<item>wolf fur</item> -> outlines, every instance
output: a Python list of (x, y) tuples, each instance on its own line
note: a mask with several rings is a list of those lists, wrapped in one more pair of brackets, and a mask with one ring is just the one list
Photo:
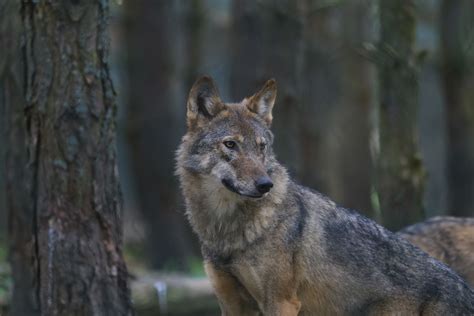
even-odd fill
[(453, 269), (469, 283), (472, 288), (474, 285), (474, 218), (464, 218), (445, 216), (437, 216), (429, 219), (423, 222), (412, 225), (401, 230), (397, 234), (420, 248), (431, 256), (444, 263)]
[[(276, 82), (269, 80), (260, 91), (238, 103), (222, 103), (212, 78), (202, 77), (192, 86), (187, 103), (187, 131), (177, 152), (177, 170), (186, 204), (186, 213), (201, 242), (205, 268), (218, 298), (223, 315), (474, 315), (474, 293), (457, 274), (410, 243), (357, 213), (340, 207), (321, 194), (299, 185), (292, 181), (284, 167), (278, 163), (272, 150), (273, 136), (270, 130), (272, 110), (276, 97)], [(267, 193), (257, 185), (263, 179), (270, 179), (273, 186)]]

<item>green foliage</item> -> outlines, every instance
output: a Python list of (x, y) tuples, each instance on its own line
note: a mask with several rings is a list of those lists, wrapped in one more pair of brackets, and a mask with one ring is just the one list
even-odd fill
[(0, 265), (6, 264), (7, 258), (7, 247), (5, 243), (0, 239)]
[[(201, 258), (196, 256), (190, 256), (186, 258), (184, 263), (177, 260), (179, 259), (171, 258), (165, 263), (162, 272), (173, 273), (179, 272), (187, 274), (193, 277), (201, 277), (205, 276), (205, 272)], [(124, 251), (124, 255), (127, 265), (131, 271), (139, 269), (150, 268), (146, 267), (147, 257), (146, 248), (144, 244), (140, 243), (135, 243), (131, 244), (129, 243), (125, 245)]]
[(182, 267), (182, 264), (172, 259), (167, 262), (164, 266), (163, 271), (171, 273), (176, 272), (184, 272), (194, 277), (200, 277), (205, 276), (205, 272), (201, 258), (193, 256), (187, 258), (184, 264), (184, 271), (179, 267)]
[(374, 219), (379, 222), (381, 221), (381, 215), (382, 217), (380, 206), (379, 196), (378, 195), (375, 186), (372, 186), (371, 189), (371, 195), (370, 197), (372, 206), (374, 213)]
[(197, 257), (190, 257), (188, 260), (188, 265), (189, 273), (194, 277), (201, 277), (205, 276), (205, 273), (203, 263), (201, 258)]
[(132, 271), (137, 269), (145, 268), (147, 255), (144, 243), (127, 243), (124, 247), (124, 259), (128, 267)]

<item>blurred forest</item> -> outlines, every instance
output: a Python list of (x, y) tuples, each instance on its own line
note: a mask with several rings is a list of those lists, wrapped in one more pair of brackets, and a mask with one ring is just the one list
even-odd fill
[[(325, 194), (342, 206), (354, 209), (394, 230), (435, 215), (474, 216), (474, 2), (470, 0), (411, 0), (406, 2), (365, 0), (187, 0), (166, 1), (146, 0), (118, 0), (110, 2), (111, 74), (117, 94), (118, 110), (117, 140), (120, 181), (124, 199), (124, 233), (125, 257), (132, 273), (135, 266), (156, 270), (178, 271), (202, 275), (199, 245), (184, 216), (184, 206), (174, 171), (174, 155), (185, 129), (185, 110), (187, 94), (194, 80), (203, 73), (212, 76), (218, 84), (223, 101), (238, 101), (253, 93), (269, 78), (275, 78), (279, 86), (274, 113), (275, 148), (277, 156), (297, 181)], [(8, 126), (2, 100), (9, 96), (0, 88), (0, 166), (0, 261), (5, 260), (7, 225), (6, 166)], [(1, 55), (8, 42), (0, 37), (0, 80), (6, 67)], [(0, 3), (0, 18), (7, 12), (7, 6)], [(0, 31), (6, 29), (6, 19), (0, 19)], [(0, 265), (0, 302), (2, 290), (2, 269)]]
[[(474, 2), (463, 0), (448, 1), (426, 0), (414, 1), (407, 13), (413, 22), (392, 23), (386, 32), (395, 32), (397, 27), (408, 29), (409, 50), (406, 56), (398, 56), (398, 47), (388, 45), (379, 36), (384, 26), (379, 22), (377, 2), (368, 0), (294, 1), (197, 1), (124, 1), (117, 9), (114, 25), (115, 54), (114, 67), (119, 92), (119, 140), (121, 176), (126, 205), (125, 234), (128, 242), (142, 248), (143, 255), (153, 268), (187, 269), (200, 252), (183, 215), (183, 204), (173, 172), (175, 151), (185, 128), (184, 114), (187, 92), (198, 75), (208, 74), (215, 78), (224, 100), (235, 101), (249, 95), (267, 79), (274, 77), (279, 84), (274, 116), (275, 145), (277, 156), (299, 182), (326, 194), (342, 206), (355, 209), (393, 229), (397, 229), (427, 217), (444, 214), (474, 216), (474, 97), (472, 88), (474, 80)], [(395, 183), (390, 189), (407, 201), (397, 205), (393, 200), (384, 205), (376, 184), (383, 171), (376, 167), (382, 149), (391, 146), (387, 153), (397, 161), (403, 160), (402, 154), (410, 155), (389, 178)], [(386, 78), (376, 70), (384, 65), (387, 73), (393, 74), (399, 62), (407, 62), (412, 73), (408, 77)], [(405, 82), (412, 94), (411, 99), (397, 99), (397, 80)], [(414, 185), (393, 181), (399, 171), (407, 173)], [(404, 153), (399, 143), (406, 143), (410, 153)], [(418, 195), (411, 199), (406, 194)], [(406, 58), (401, 61), (387, 59)]]

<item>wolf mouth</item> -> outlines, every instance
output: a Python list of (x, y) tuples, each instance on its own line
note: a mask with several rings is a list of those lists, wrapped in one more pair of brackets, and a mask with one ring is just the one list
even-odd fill
[(263, 197), (263, 194), (259, 195), (254, 195), (241, 193), (233, 184), (231, 180), (226, 179), (222, 179), (222, 183), (228, 190), (241, 196), (248, 197), (256, 199)]

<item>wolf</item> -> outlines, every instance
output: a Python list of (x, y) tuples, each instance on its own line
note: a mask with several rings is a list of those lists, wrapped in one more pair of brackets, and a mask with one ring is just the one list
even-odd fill
[(286, 170), (276, 159), (272, 149), (274, 137), (270, 129), (277, 89), (275, 80), (268, 80), (261, 90), (237, 103), (226, 103), (221, 100), (216, 85), (210, 77), (204, 76), (195, 82), (189, 93), (186, 114), (187, 130), (177, 151), (176, 169), (185, 201), (187, 218), (200, 239), (205, 269), (214, 289), (223, 315), (454, 315), (474, 315), (474, 292), (457, 274), (407, 241), (354, 211), (342, 208), (326, 197), (291, 180)]
[(420, 223), (415, 224), (407, 227), (398, 232), (397, 235), (406, 239), (423, 250), (431, 256), (444, 263), (455, 271), (469, 283), (472, 288), (474, 285), (474, 218), (465, 218), (446, 216), (437, 216)]

